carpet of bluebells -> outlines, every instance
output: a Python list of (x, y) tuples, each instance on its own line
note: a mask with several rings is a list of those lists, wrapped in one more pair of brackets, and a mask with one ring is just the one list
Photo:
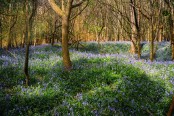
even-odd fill
[(161, 116), (165, 115), (169, 108), (174, 90), (174, 62), (172, 62), (170, 57), (171, 55), (170, 43), (156, 43), (156, 59), (153, 63), (149, 61), (149, 44), (146, 43), (143, 47), (142, 52), (142, 57), (139, 61), (136, 55), (131, 55), (129, 52), (130, 46), (130, 42), (109, 42), (103, 43), (99, 46), (94, 42), (87, 43), (81, 43), (84, 45), (78, 51), (72, 47), (70, 50), (71, 59), (73, 64), (73, 70), (69, 72), (63, 72), (62, 56), (61, 58), (62, 52), (60, 45), (53, 46), (49, 45), (31, 46), (30, 48), (29, 71), (31, 83), (29, 87), (25, 87), (25, 77), (23, 73), (23, 69), (25, 54), (25, 49), (19, 48), (12, 49), (8, 51), (0, 50), (0, 115), (32, 115), (41, 116), (45, 115), (64, 116), (102, 116), (106, 115), (111, 116), (120, 115), (118, 116), (126, 115), (137, 116), (156, 115)]

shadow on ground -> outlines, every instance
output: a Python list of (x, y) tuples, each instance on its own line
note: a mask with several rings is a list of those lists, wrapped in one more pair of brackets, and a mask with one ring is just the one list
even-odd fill
[[(81, 59), (73, 61), (74, 69), (70, 72), (65, 72), (53, 66), (54, 70), (53, 69), (45, 70), (43, 74), (49, 79), (50, 78), (49, 74), (54, 73), (54, 81), (48, 89), (46, 93), (42, 95), (37, 95), (33, 97), (28, 96), (24, 97), (12, 92), (10, 97), (2, 93), (0, 98), (1, 106), (0, 111), (2, 115), (39, 115), (54, 114), (54, 111), (59, 112), (59, 115), (67, 115), (68, 113), (72, 113), (72, 108), (75, 115), (114, 115), (133, 115), (131, 116), (140, 115), (165, 115), (169, 105), (165, 97), (166, 90), (165, 87), (165, 83), (161, 80), (157, 80), (147, 76), (144, 72), (139, 69), (132, 66), (123, 64), (116, 60), (110, 61), (106, 64), (103, 60), (99, 60), (94, 62), (87, 59)], [(54, 84), (59, 86), (58, 91), (51, 91)], [(0, 74), (5, 75), (4, 69)], [(82, 94), (82, 98), (77, 96), (78, 94)], [(10, 72), (11, 76), (14, 72)], [(13, 91), (13, 89), (10, 90)]]

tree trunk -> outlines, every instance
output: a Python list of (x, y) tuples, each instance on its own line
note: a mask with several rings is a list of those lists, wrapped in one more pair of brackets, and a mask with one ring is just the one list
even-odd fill
[(22, 32), (22, 38), (21, 47), (24, 48), (25, 46), (26, 41), (25, 40), (25, 32)]
[[(11, 23), (12, 17), (10, 15), (9, 19), (9, 23), (8, 21), (9, 25), (8, 31), (8, 35), (7, 40), (8, 38), (7, 43), (7, 49), (8, 51), (11, 45)], [(11, 13), (12, 7), (11, 3), (9, 6), (8, 12)]]
[(134, 43), (132, 39), (130, 52), (132, 54), (136, 54), (136, 46), (135, 41)]
[(26, 47), (25, 61), (24, 68), (24, 73), (26, 77), (26, 86), (30, 85), (29, 84), (29, 78), (30, 80), (29, 73), (29, 66), (28, 68), (29, 61), (29, 52), (30, 40), (32, 40), (33, 35), (32, 26), (33, 28), (33, 23), (34, 19), (33, 18), (35, 17), (37, 6), (37, 0), (32, 0), (32, 12), (30, 16), (29, 15), (29, 11), (28, 6), (29, 8), (28, 3), (29, 5), (28, 0), (26, 0), (26, 34), (25, 32)]
[(69, 23), (69, 16), (65, 15), (63, 15), (62, 18), (62, 50), (63, 62), (65, 70), (67, 71), (71, 70), (72, 66), (69, 53), (68, 44), (68, 37)]
[(172, 59), (174, 62), (174, 41), (172, 41)]
[(173, 116), (174, 114), (174, 95), (172, 101), (172, 102), (170, 106), (169, 111), (168, 110), (167, 116)]
[(81, 5), (82, 3), (83, 5), (84, 0), (78, 3), (73, 5), (73, 0), (69, 0), (66, 2), (63, 0), (61, 1), (62, 5), (62, 8), (58, 7), (55, 1), (56, 0), (48, 0), (48, 1), (50, 5), (56, 13), (62, 17), (62, 50), (63, 62), (65, 70), (68, 71), (72, 69), (72, 66), (69, 53), (68, 45), (69, 37), (68, 39), (69, 35), (68, 37), (69, 33), (69, 27), (70, 19), (71, 11), (72, 9), (77, 7)]
[(2, 48), (2, 21), (1, 23), (2, 19), (1, 21), (1, 15), (0, 17), (0, 48)]
[(26, 48), (25, 53), (25, 61), (24, 68), (24, 72), (26, 79), (26, 86), (30, 85), (29, 84), (29, 75), (28, 68), (29, 54), (29, 31), (28, 33), (29, 29), (29, 16), (27, 15), (29, 15), (28, 11), (29, 13), (28, 8), (29, 10), (28, 6), (29, 8), (28, 3), (29, 5), (28, 0), (26, 0), (26, 7), (25, 5), (26, 9), (26, 18), (25, 16), (26, 20), (25, 18), (26, 22), (26, 27), (24, 28), (26, 28), (25, 32), (26, 30), (25, 35)]
[(26, 46), (25, 60), (24, 69), (24, 73), (26, 77), (26, 86), (30, 85), (29, 84), (29, 78), (30, 80), (28, 68), (29, 60), (29, 45), (28, 32), (26, 32), (27, 45)]
[[(53, 47), (55, 38), (56, 30), (56, 24), (57, 20), (56, 22), (56, 16), (54, 16), (53, 23), (53, 31), (51, 33), (51, 44)], [(55, 15), (56, 15), (56, 14), (55, 13)]]
[(51, 44), (53, 47), (54, 44), (55, 34), (53, 33), (51, 40)]
[(137, 45), (138, 51), (137, 49), (138, 55), (139, 60), (141, 57), (141, 43), (140, 42), (141, 40), (139, 32), (137, 34), (138, 38), (137, 36)]
[(173, 24), (170, 30), (171, 31), (170, 34), (171, 43), (172, 55), (172, 60), (174, 60), (174, 39), (173, 28)]
[(130, 2), (132, 5), (130, 6), (131, 12), (131, 22), (132, 32), (131, 39), (132, 37), (131, 52), (134, 54), (138, 54), (138, 58), (140, 59), (141, 55), (141, 47), (140, 43), (141, 39), (140, 34), (140, 17), (138, 12), (137, 14), (137, 9), (135, 7), (135, 1), (131, 0), (130, 1)]
[(160, 28), (159, 33), (159, 37), (158, 42), (162, 42), (163, 32), (163, 28)]
[[(172, 60), (174, 60), (174, 31), (173, 33), (174, 29), (174, 28), (172, 16), (170, 16), (170, 39), (171, 43), (172, 55)], [(173, 10), (172, 9), (172, 11), (173, 11)]]
[(153, 35), (151, 35), (150, 48), (150, 59), (152, 63), (154, 59), (154, 34), (153, 23), (152, 25), (151, 29), (152, 27), (152, 31), (151, 34)]

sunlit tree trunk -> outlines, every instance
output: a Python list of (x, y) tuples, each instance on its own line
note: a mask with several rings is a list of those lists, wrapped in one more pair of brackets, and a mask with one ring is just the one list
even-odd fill
[(162, 42), (163, 32), (163, 27), (161, 27), (159, 31), (159, 35), (158, 38), (159, 36), (158, 42)]
[(48, 0), (48, 1), (55, 12), (62, 17), (62, 50), (63, 62), (65, 70), (71, 70), (72, 66), (69, 53), (68, 44), (68, 40), (69, 22), (71, 10), (71, 7), (73, 0), (69, 0), (67, 4), (69, 5), (65, 6), (64, 0), (62, 0), (62, 9), (60, 9), (57, 5), (54, 0)]
[(68, 71), (72, 69), (72, 64), (70, 58), (68, 46), (68, 41), (69, 29), (70, 17), (72, 8), (74, 8), (79, 6), (86, 0), (82, 0), (76, 4), (73, 5), (73, 0), (68, 0), (65, 4), (64, 0), (62, 0), (62, 9), (59, 7), (58, 6), (55, 2), (55, 0), (48, 0), (48, 1), (52, 8), (58, 15), (62, 17), (62, 52), (63, 60), (64, 68), (67, 72)]
[[(138, 55), (139, 60), (141, 56), (141, 47), (140, 43), (141, 39), (140, 32), (140, 16), (138, 15), (141, 15), (137, 12), (136, 7), (136, 3), (135, 5), (136, 1), (134, 0), (130, 0), (131, 8), (131, 19), (132, 33), (132, 39), (131, 50), (133, 54), (137, 53)], [(138, 4), (140, 4), (139, 2)]]
[[(133, 7), (131, 4), (130, 9), (130, 13), (131, 19), (130, 17), (131, 21), (131, 48), (130, 52), (133, 54), (134, 54), (138, 53), (135, 51), (137, 50), (136, 47), (136, 30), (134, 16)], [(132, 2), (132, 1), (131, 0), (131, 2)]]
[[(154, 59), (154, 28), (153, 23), (151, 27), (151, 32), (150, 45), (150, 60), (153, 61)], [(153, 22), (153, 21), (152, 20), (152, 22)]]
[(63, 14), (62, 17), (62, 53), (64, 66), (65, 70), (71, 70), (72, 66), (69, 53), (68, 44), (68, 40), (69, 28), (69, 24), (71, 9), (71, 7), (73, 0), (69, 0), (68, 5), (67, 3), (67, 8), (65, 8), (64, 1), (62, 0), (62, 8), (63, 12), (65, 12), (64, 16)]
[(68, 47), (68, 37), (69, 23), (69, 16), (67, 15), (63, 15), (62, 18), (62, 49), (63, 61), (65, 68), (65, 70), (71, 70), (72, 64), (71, 64), (69, 52)]
[(150, 7), (151, 13), (150, 17), (151, 31), (150, 44), (150, 59), (152, 63), (154, 59), (154, 54), (155, 56), (154, 51), (154, 44), (155, 32), (155, 28), (154, 30), (155, 23), (154, 25), (155, 21), (155, 17), (154, 19), (155, 13), (154, 14), (155, 10), (153, 6), (155, 1), (154, 0), (150, 0)]

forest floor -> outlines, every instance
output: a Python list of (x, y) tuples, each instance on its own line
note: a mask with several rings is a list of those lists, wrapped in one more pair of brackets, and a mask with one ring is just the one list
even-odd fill
[(157, 44), (156, 59), (153, 63), (149, 61), (149, 44), (144, 44), (142, 51), (142, 59), (139, 60), (128, 52), (130, 48), (130, 42), (117, 42), (119, 43), (110, 42), (102, 43), (100, 47), (94, 42), (90, 42), (88, 43), (83, 43), (84, 47), (80, 48), (79, 51), (72, 48), (70, 50), (71, 59), (73, 64), (73, 70), (69, 72), (64, 72), (62, 66), (61, 47), (58, 45), (53, 46), (49, 45), (42, 45), (30, 48), (30, 52), (29, 71), (31, 79), (31, 85), (27, 88), (24, 86), (25, 82), (25, 77), (23, 73), (23, 69), (25, 53), (25, 49), (12, 49), (7, 52), (0, 49), (0, 115), (56, 115), (75, 116), (82, 115), (87, 116), (92, 115), (97, 116), (106, 115), (110, 116), (115, 115), (123, 116), (122, 115), (142, 116), (156, 115), (161, 116), (166, 115), (171, 102), (174, 89), (174, 62), (171, 61), (171, 53), (170, 44), (166, 42)]

